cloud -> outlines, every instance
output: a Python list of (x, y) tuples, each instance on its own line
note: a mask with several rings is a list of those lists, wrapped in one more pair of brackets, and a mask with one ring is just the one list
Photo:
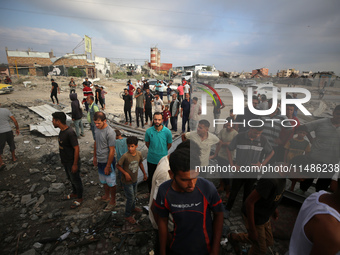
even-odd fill
[[(93, 49), (96, 54), (114, 59), (149, 59), (150, 47), (157, 45), (161, 51), (161, 62), (169, 62), (175, 65), (186, 65), (198, 63), (214, 65), (219, 69), (226, 71), (248, 71), (265, 66), (273, 73), (282, 68), (297, 68), (316, 71), (326, 68), (340, 73), (340, 54), (338, 50), (340, 31), (339, 1), (306, 0), (293, 3), (259, 0), (251, 4), (244, 0), (235, 1), (213, 0), (208, 2), (203, 0), (189, 1), (140, 1), (132, 0), (123, 2), (95, 0), (53, 1), (33, 0), (28, 2), (22, 0), (21, 3), (29, 6), (28, 10), (37, 12), (34, 14), (13, 12), (13, 18), (22, 20), (25, 27), (21, 26), (8, 30), (4, 24), (0, 33), (11, 34), (6, 44), (26, 49), (31, 44), (35, 50), (55, 48), (61, 54), (70, 52), (86, 33), (93, 38)], [(28, 18), (34, 16), (38, 21)], [(14, 5), (10, 8), (20, 8)], [(38, 13), (52, 14), (42, 15)]]

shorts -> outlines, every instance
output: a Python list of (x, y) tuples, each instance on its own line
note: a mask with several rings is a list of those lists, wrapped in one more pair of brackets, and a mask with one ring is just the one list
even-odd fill
[(7, 142), (10, 148), (10, 150), (12, 153), (15, 149), (14, 136), (12, 131), (7, 131), (9, 132), (0, 133), (0, 155), (4, 154), (3, 153), (3, 150)]
[(99, 180), (102, 184), (106, 184), (110, 187), (114, 187), (116, 184), (116, 176), (115, 169), (114, 164), (115, 166), (115, 160), (114, 161), (111, 165), (111, 173), (108, 175), (105, 174), (104, 170), (107, 164), (108, 163), (98, 163), (98, 168)]

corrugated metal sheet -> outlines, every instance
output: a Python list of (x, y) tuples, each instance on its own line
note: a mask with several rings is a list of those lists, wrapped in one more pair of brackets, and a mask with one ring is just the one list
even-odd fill
[(39, 123), (36, 125), (30, 125), (30, 131), (36, 130), (37, 131), (42, 134), (46, 136), (58, 136), (60, 130), (58, 128), (54, 128), (54, 127), (51, 121), (45, 121), (40, 123)]
[(37, 52), (19, 51), (7, 51), (8, 56), (11, 57), (27, 57), (44, 58), (50, 58), (50, 56), (48, 52)]
[[(45, 121), (37, 124), (35, 125), (30, 125), (30, 131), (35, 130), (46, 136), (58, 136), (60, 130), (55, 128), (54, 127), (52, 123), (52, 113), (59, 111), (61, 111), (47, 104), (39, 106), (29, 107), (29, 109), (33, 111), (45, 119)], [(67, 119), (67, 124), (71, 123), (72, 119), (70, 117), (66, 115)]]

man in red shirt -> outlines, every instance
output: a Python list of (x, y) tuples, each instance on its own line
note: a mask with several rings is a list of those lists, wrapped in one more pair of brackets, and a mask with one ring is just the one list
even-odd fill
[(88, 107), (87, 98), (89, 96), (93, 96), (93, 93), (91, 88), (90, 87), (91, 83), (92, 84), (89, 80), (88, 82), (88, 78), (85, 78), (85, 81), (83, 83), (83, 93), (84, 97), (82, 103), (86, 105), (85, 106), (86, 111), (88, 111)]

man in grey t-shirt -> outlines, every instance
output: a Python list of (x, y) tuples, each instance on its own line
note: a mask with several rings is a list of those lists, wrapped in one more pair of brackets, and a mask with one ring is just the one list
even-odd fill
[(107, 124), (106, 115), (102, 112), (97, 112), (94, 114), (95, 132), (94, 153), (93, 162), (94, 166), (98, 166), (99, 180), (104, 186), (105, 195), (101, 197), (102, 202), (103, 201), (109, 202), (104, 211), (108, 212), (113, 210), (116, 204), (116, 188), (115, 159), (115, 144), (116, 136), (114, 130)]
[(19, 135), (19, 127), (17, 122), (13, 115), (8, 109), (4, 108), (0, 108), (0, 169), (4, 168), (5, 164), (2, 159), (3, 150), (5, 146), (6, 142), (7, 142), (10, 148), (10, 150), (12, 154), (12, 159), (13, 161), (17, 161), (17, 159), (15, 155), (15, 147), (14, 138), (11, 126), (10, 127), (9, 119), (11, 119), (14, 123), (16, 127), (16, 134)]

